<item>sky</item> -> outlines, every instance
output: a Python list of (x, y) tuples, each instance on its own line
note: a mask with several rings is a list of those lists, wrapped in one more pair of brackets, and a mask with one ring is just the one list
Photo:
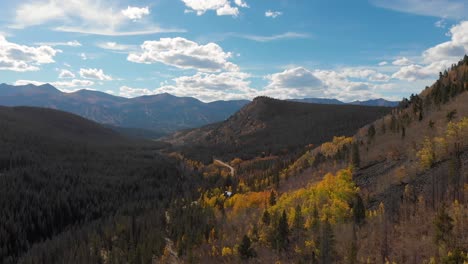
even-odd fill
[(11, 1), (0, 0), (0, 83), (21, 85), (29, 83), (37, 84), (50, 83), (64, 92), (72, 92), (82, 89), (96, 90), (124, 97), (169, 93), (178, 96), (191, 96), (206, 102), (218, 100), (250, 99), (262, 95), (283, 99), (300, 98), (334, 98), (347, 101), (381, 98), (397, 100), (418, 92), (434, 82), (440, 72), (459, 60), (468, 52), (468, 5), (465, 0), (252, 0), (24, 0)]

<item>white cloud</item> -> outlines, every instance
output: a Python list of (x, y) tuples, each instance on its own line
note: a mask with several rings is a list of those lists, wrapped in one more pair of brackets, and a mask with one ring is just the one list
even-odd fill
[(285, 33), (276, 35), (268, 36), (252, 35), (236, 34), (232, 34), (232, 36), (251, 40), (259, 42), (267, 42), (279, 40), (288, 39), (292, 39), (309, 38), (310, 36), (309, 34), (293, 32), (287, 32)]
[(154, 91), (157, 93), (169, 93), (178, 96), (188, 96), (195, 97), (203, 101), (227, 100), (253, 98), (258, 95), (257, 90), (250, 87), (251, 82), (248, 80), (251, 76), (249, 74), (240, 72), (225, 72), (217, 74), (199, 73), (192, 76), (183, 76), (174, 79), (175, 84), (172, 85), (164, 84), (159, 88)]
[(443, 60), (449, 60), (455, 62), (462, 58), (468, 51), (468, 21), (464, 21), (457, 25), (456, 25), (450, 29), (451, 40), (440, 44), (427, 50), (423, 54), (423, 58), (426, 63)]
[(243, 0), (236, 0), (234, 1), (236, 5), (244, 8), (248, 8), (249, 7), (247, 3)]
[(238, 66), (228, 61), (232, 56), (231, 52), (226, 52), (218, 45), (214, 43), (209, 43), (205, 45), (199, 45), (198, 43), (182, 38), (179, 37), (175, 38), (162, 38), (158, 41), (146, 41), (141, 45), (142, 53), (130, 53), (127, 59), (132, 62), (150, 64), (158, 62), (184, 69), (196, 69), (200, 71), (209, 72), (222, 71), (220, 70), (236, 71), (238, 70)]
[[(208, 11), (216, 11), (217, 16), (234, 16), (234, 17), (239, 15), (239, 11), (238, 7), (234, 7), (231, 5), (231, 1), (227, 0), (182, 0), (189, 9), (185, 10), (185, 13), (189, 13), (193, 10), (199, 16), (204, 14)], [(248, 6), (246, 2), (242, 0), (235, 0), (235, 4), (240, 7), (246, 8)]]
[(124, 51), (133, 50), (137, 48), (137, 47), (133, 45), (129, 45), (121, 44), (114, 42), (105, 42), (103, 43), (98, 43), (97, 46), (103, 49), (118, 51)]
[(121, 11), (124, 16), (132, 20), (136, 21), (141, 19), (145, 16), (150, 14), (150, 11), (148, 7), (141, 8), (128, 6), (127, 9), (125, 9)]
[(110, 76), (105, 74), (104, 73), (102, 69), (89, 68), (91, 69), (82, 69), (84, 68), (80, 69), (80, 76), (83, 78), (90, 79), (94, 79), (104, 81), (104, 80), (109, 81), (114, 79)]
[(77, 87), (87, 87), (95, 85), (93, 81), (85, 80), (74, 79), (70, 81), (52, 82), (51, 84), (56, 87), (60, 89), (74, 88)]
[[(98, 1), (90, 0), (70, 1), (42, 0), (30, 1), (20, 4), (16, 10), (14, 21), (13, 28), (23, 28), (38, 25), (57, 23), (63, 25), (52, 29), (57, 31), (90, 34), (114, 36), (142, 35), (166, 32), (180, 32), (180, 29), (166, 29), (155, 25), (144, 23), (137, 23), (129, 24), (128, 17), (121, 12), (119, 8), (109, 1)], [(125, 14), (138, 17), (142, 13), (138, 13), (132, 10)]]
[(46, 84), (46, 82), (35, 81), (31, 80), (18, 80), (13, 84), (17, 86), (22, 86), (26, 85), (31, 84), (38, 86), (40, 86)]
[(400, 57), (402, 58), (399, 58), (392, 62), (393, 65), (400, 66), (406, 66), (412, 64), (412, 63), (409, 59), (405, 57)]
[(421, 64), (404, 65), (406, 66), (401, 68), (391, 77), (402, 80), (411, 81), (415, 81), (421, 79), (432, 79), (436, 78), (438, 73), (443, 71), (449, 67), (454, 63), (458, 62), (468, 51), (468, 21), (464, 21), (456, 25), (450, 29), (451, 40), (437, 45), (424, 51), (421, 56)]
[(388, 64), (388, 62), (387, 61), (383, 61), (377, 64), (380, 66), (384, 66)]
[(21, 45), (7, 41), (4, 37), (0, 35), (0, 70), (6, 70), (22, 72), (29, 71), (35, 71), (39, 70), (39, 66), (43, 64), (47, 64), (54, 63), (54, 57), (61, 51), (48, 46), (31, 47), (29, 46)]
[(266, 77), (269, 82), (265, 89), (258, 93), (283, 99), (292, 98), (324, 97), (329, 98), (335, 98), (346, 101), (350, 101), (360, 99), (377, 98), (382, 96), (375, 92), (382, 89), (382, 85), (388, 84), (376, 84), (378, 83), (390, 81), (390, 76), (369, 69), (353, 68), (348, 68), (336, 70), (316, 70), (312, 71), (302, 67), (296, 67)]
[(265, 16), (268, 17), (275, 18), (282, 15), (282, 12), (278, 11), (273, 11), (269, 10), (265, 12)]
[(466, 0), (400, 0), (371, 0), (371, 2), (377, 6), (401, 12), (409, 13), (426, 16), (430, 16), (443, 18), (460, 19), (468, 18), (468, 5), (466, 4)]
[(395, 73), (391, 77), (402, 80), (414, 82), (414, 81), (428, 79), (433, 79), (438, 75), (436, 74), (443, 71), (450, 65), (450, 61), (443, 60), (445, 61), (440, 61), (434, 62), (424, 66), (414, 64), (402, 67)]
[(270, 84), (266, 88), (279, 88), (302, 89), (309, 89), (318, 90), (322, 89), (323, 85), (322, 81), (317, 78), (314, 73), (302, 67), (296, 67), (298, 68), (288, 69), (280, 73), (273, 74), (266, 77), (270, 80)]
[(83, 45), (79, 42), (75, 40), (72, 41), (64, 42), (44, 42), (34, 43), (37, 45), (55, 46), (64, 46), (75, 47), (79, 47)]
[(313, 97), (323, 97), (327, 96), (327, 91), (328, 87), (316, 76), (314, 72), (302, 67), (295, 67), (297, 68), (288, 69), (282, 72), (273, 74), (266, 76), (266, 79), (269, 80), (269, 84), (265, 88), (265, 90), (261, 92), (262, 94), (282, 99)]
[(377, 72), (375, 72), (375, 73), (369, 76), (368, 77), (370, 81), (379, 82), (386, 82), (390, 80), (392, 78), (389, 75)]
[(239, 15), (239, 11), (237, 7), (232, 7), (231, 5), (227, 4), (222, 7), (217, 9), (216, 12), (218, 16), (237, 16)]
[(134, 88), (126, 86), (121, 86), (119, 89), (119, 95), (124, 97), (131, 98), (132, 98), (145, 95), (150, 95), (155, 93), (149, 90), (150, 89), (142, 88)]
[(59, 74), (59, 78), (61, 79), (70, 78), (74, 78), (76, 77), (75, 74), (68, 70), (64, 69), (62, 69)]
[(446, 21), (444, 20), (446, 19), (441, 19), (437, 21), (434, 23), (434, 27), (435, 26), (439, 28), (445, 28), (447, 25)]

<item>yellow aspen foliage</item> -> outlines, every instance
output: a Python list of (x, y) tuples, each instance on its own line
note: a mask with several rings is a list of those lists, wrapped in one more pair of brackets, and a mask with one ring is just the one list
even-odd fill
[(251, 208), (263, 208), (266, 203), (267, 203), (270, 193), (268, 190), (263, 192), (253, 192), (242, 194), (235, 194), (231, 199), (226, 200), (225, 207), (227, 208), (229, 207), (233, 209), (233, 214), (236, 214), (243, 210)]
[(352, 143), (353, 139), (349, 137), (341, 136), (343, 137), (334, 137), (332, 142), (327, 142), (322, 144), (321, 147), (321, 151), (323, 155), (327, 157), (331, 157), (337, 154), (343, 147)]
[(243, 161), (243, 160), (239, 158), (236, 158), (234, 159), (230, 162), (232, 166), (233, 166), (235, 167), (240, 165)]
[(431, 168), (435, 161), (435, 157), (434, 146), (432, 140), (427, 137), (424, 140), (422, 149), (416, 153), (420, 161), (420, 164), (423, 169), (427, 169)]
[(222, 256), (225, 257), (229, 257), (233, 255), (233, 252), (231, 248), (229, 247), (223, 247), (222, 252)]
[(323, 220), (327, 219), (332, 223), (342, 222), (352, 217), (352, 208), (350, 208), (350, 204), (359, 191), (352, 180), (352, 173), (350, 169), (340, 170), (336, 175), (329, 173), (319, 183), (310, 186), (306, 188), (302, 188), (296, 191), (284, 194), (280, 196), (276, 205), (272, 207), (273, 211), (281, 212), (300, 205), (302, 213), (304, 217), (306, 227), (310, 226), (313, 222), (314, 208), (317, 208), (319, 214), (318, 217)]

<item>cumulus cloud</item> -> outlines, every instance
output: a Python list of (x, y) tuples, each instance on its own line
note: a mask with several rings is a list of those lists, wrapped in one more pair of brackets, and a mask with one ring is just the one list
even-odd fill
[(25, 45), (21, 45), (7, 41), (1, 34), (0, 37), (0, 70), (6, 70), (22, 72), (29, 71), (35, 71), (39, 70), (39, 66), (43, 64), (47, 64), (54, 63), (54, 57), (61, 51), (48, 46), (31, 47)]
[(166, 92), (178, 96), (190, 96), (195, 97), (203, 101), (227, 100), (253, 98), (258, 95), (257, 90), (250, 87), (251, 82), (249, 81), (250, 75), (246, 73), (238, 72), (224, 72), (219, 74), (199, 73), (192, 76), (184, 76), (173, 79), (174, 84), (170, 85), (166, 84), (157, 89), (155, 92), (160, 93), (164, 93)]
[(145, 95), (150, 95), (155, 93), (149, 90), (150, 89), (142, 88), (134, 88), (126, 86), (121, 86), (119, 89), (119, 95), (123, 97), (132, 98)]
[(143, 7), (143, 8), (128, 6), (127, 9), (125, 9), (121, 11), (124, 16), (132, 20), (136, 21), (141, 19), (145, 16), (150, 14), (150, 11), (148, 7)]
[(91, 0), (69, 1), (45, 0), (39, 0), (37, 1), (29, 1), (18, 6), (15, 13), (14, 24), (10, 27), (20, 28), (53, 23), (59, 23), (62, 25), (53, 29), (57, 31), (114, 36), (137, 35), (151, 34), (165, 32), (179, 32), (184, 31), (179, 29), (162, 28), (152, 24), (129, 24), (129, 19), (136, 20), (145, 15), (147, 9), (135, 9), (130, 7), (123, 11), (119, 12), (119, 8), (109, 1), (97, 1)]
[(200, 16), (204, 14), (208, 11), (216, 11), (217, 16), (238, 16), (239, 14), (239, 6), (244, 8), (248, 7), (247, 3), (242, 0), (235, 0), (235, 3), (238, 7), (232, 6), (231, 1), (227, 0), (182, 0), (185, 4), (187, 8), (186, 13), (191, 11), (196, 12), (196, 14)]
[(220, 16), (238, 16), (239, 12), (239, 11), (237, 7), (233, 7), (229, 5), (224, 5), (224, 6), (216, 10), (217, 15)]
[(450, 62), (446, 60), (442, 60), (444, 61), (439, 61), (428, 64), (423, 66), (415, 64), (410, 65), (402, 67), (395, 73), (391, 77), (402, 80), (414, 82), (414, 81), (428, 79), (433, 79), (437, 73), (444, 71), (450, 64)]
[(401, 68), (397, 72), (393, 74), (393, 77), (401, 80), (414, 81), (421, 79), (432, 79), (436, 77), (439, 72), (443, 71), (461, 59), (464, 55), (468, 53), (468, 21), (463, 21), (451, 28), (450, 33), (451, 38), (449, 41), (439, 44), (424, 51), (421, 56), (421, 63), (419, 64), (412, 63)]
[(323, 89), (323, 85), (322, 81), (315, 76), (314, 73), (302, 67), (296, 67), (298, 68), (288, 69), (279, 73), (277, 73), (267, 76), (267, 79), (270, 80), (270, 84), (266, 87), (269, 89), (275, 89), (280, 88), (293, 89), (310, 90), (317, 91)]
[(209, 43), (205, 45), (199, 45), (198, 43), (182, 38), (178, 37), (176, 38), (162, 38), (158, 41), (145, 41), (141, 46), (141, 52), (137, 53), (130, 53), (127, 58), (130, 62), (150, 64), (158, 62), (168, 65), (183, 69), (196, 69), (205, 72), (212, 72), (224, 70), (231, 71), (238, 71), (238, 66), (228, 61), (232, 56), (231, 52), (226, 52), (218, 45), (214, 43)]
[(427, 50), (423, 54), (423, 58), (426, 63), (443, 60), (450, 60), (455, 62), (464, 56), (468, 51), (468, 21), (464, 21), (459, 24), (451, 28), (449, 33), (451, 37), (451, 40), (440, 44), (433, 47)]
[(388, 64), (388, 62), (387, 61), (383, 61), (377, 64), (380, 66), (384, 66)]
[(338, 72), (338, 74), (344, 78), (351, 78), (362, 79), (375, 82), (385, 82), (390, 80), (391, 78), (389, 75), (381, 73), (371, 69), (361, 68), (345, 68)]
[(282, 15), (282, 12), (278, 11), (273, 11), (269, 10), (265, 12), (265, 16), (268, 17), (275, 18)]
[(236, 0), (234, 1), (236, 5), (244, 8), (248, 8), (249, 7), (247, 3), (243, 0)]
[(62, 69), (59, 74), (59, 78), (61, 79), (70, 78), (75, 78), (75, 74), (68, 70), (64, 69)]
[(104, 80), (107, 81), (113, 80), (114, 79), (110, 76), (105, 74), (104, 73), (102, 69), (97, 69), (93, 68), (85, 69), (81, 68), (83, 69), (80, 69), (80, 76), (83, 78), (90, 79), (94, 79), (104, 81)]
[(269, 83), (264, 90), (259, 91), (260, 94), (271, 96), (284, 99), (295, 98), (320, 97), (335, 98), (346, 101), (350, 101), (358, 99), (382, 97), (375, 92), (382, 86), (381, 82), (386, 82), (390, 80), (390, 76), (378, 72), (374, 70), (357, 68), (348, 68), (336, 70), (311, 70), (301, 67), (297, 67), (286, 70), (282, 72), (273, 74), (266, 77)]
[(405, 57), (400, 57), (402, 58), (399, 58), (393, 61), (392, 64), (398, 66), (404, 66), (412, 64), (412, 63), (409, 59)]

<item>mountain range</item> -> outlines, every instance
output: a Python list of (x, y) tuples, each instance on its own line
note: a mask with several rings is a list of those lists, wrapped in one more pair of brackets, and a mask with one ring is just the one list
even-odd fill
[(376, 99), (372, 99), (363, 101), (359, 101), (359, 100), (346, 103), (342, 101), (336, 99), (318, 98), (305, 98), (303, 99), (291, 99), (290, 101), (309, 103), (324, 104), (342, 105), (346, 104), (355, 105), (376, 106), (390, 107), (394, 107), (398, 106), (399, 102), (397, 101), (389, 101), (382, 98)]
[[(177, 97), (166, 93), (154, 95), (131, 98), (120, 97), (97, 91), (87, 90), (81, 90), (71, 93), (65, 93), (48, 84), (38, 86), (31, 84), (19, 86), (0, 84), (0, 105), (9, 106), (30, 106), (52, 108), (73, 113), (108, 126), (126, 134), (147, 137), (158, 137), (165, 134), (180, 130), (199, 127), (209, 124), (223, 121), (250, 102), (247, 100), (217, 101), (206, 103), (191, 97)], [(395, 107), (398, 103), (380, 99), (360, 102), (356, 101), (348, 104), (372, 106), (384, 106)], [(310, 103), (344, 105), (345, 103), (335, 99), (307, 98), (305, 99), (295, 99), (291, 101)]]
[(51, 108), (73, 113), (94, 121), (114, 127), (135, 128), (156, 131), (163, 133), (167, 133), (182, 129), (197, 127), (215, 122), (222, 121), (249, 102), (244, 100), (232, 101), (217, 101), (209, 103), (205, 103), (191, 97), (177, 97), (166, 93), (149, 96), (144, 96), (133, 98), (124, 98), (97, 91), (81, 90), (71, 93), (64, 93), (49, 84), (38, 86), (33, 85), (13, 86), (5, 84), (0, 84), (0, 105), (9, 106), (31, 106)]

